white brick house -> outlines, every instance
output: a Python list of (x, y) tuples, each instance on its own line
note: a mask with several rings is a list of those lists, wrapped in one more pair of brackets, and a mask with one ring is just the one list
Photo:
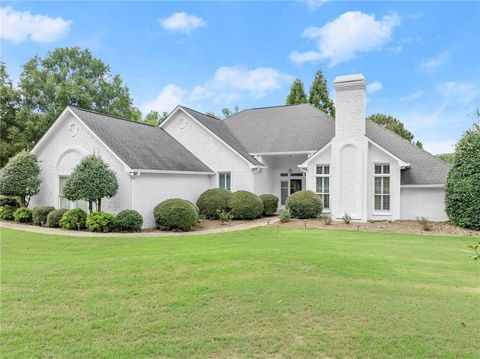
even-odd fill
[(40, 160), (42, 183), (40, 193), (32, 200), (32, 205), (52, 205), (56, 207), (85, 206), (81, 203), (71, 203), (62, 197), (61, 184), (84, 155), (91, 153), (100, 154), (117, 174), (120, 186), (117, 196), (104, 202), (104, 210), (116, 212), (126, 208), (137, 209), (144, 217), (146, 226), (154, 225), (152, 210), (162, 200), (177, 197), (195, 201), (202, 192), (211, 187), (223, 187), (233, 191), (246, 190), (259, 194), (270, 193), (279, 197), (283, 206), (287, 196), (295, 191), (307, 189), (316, 192), (323, 199), (325, 210), (335, 219), (341, 219), (346, 212), (357, 221), (412, 219), (422, 216), (432, 220), (445, 220), (444, 203), (444, 185), (449, 166), (439, 159), (371, 121), (365, 120), (365, 99), (366, 83), (362, 75), (339, 76), (335, 81), (336, 101), (336, 119), (332, 118), (309, 104), (260, 108), (244, 110), (223, 121), (179, 105), (158, 128), (68, 106), (32, 150)]

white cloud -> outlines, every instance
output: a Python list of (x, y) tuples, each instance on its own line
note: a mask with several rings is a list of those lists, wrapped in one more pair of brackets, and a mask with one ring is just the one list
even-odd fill
[(173, 84), (169, 84), (162, 89), (156, 98), (143, 104), (141, 107), (143, 112), (147, 113), (152, 110), (155, 110), (161, 112), (170, 112), (178, 105), (182, 104), (185, 99), (185, 91), (179, 87)]
[(325, 4), (328, 0), (307, 0), (305, 1), (310, 9), (316, 9), (320, 7)]
[(457, 81), (452, 81), (448, 82), (443, 82), (437, 85), (436, 89), (438, 93), (440, 93), (444, 99), (450, 103), (459, 104), (467, 106), (472, 103), (479, 97), (480, 93), (480, 89), (473, 83)]
[(424, 59), (421, 60), (419, 66), (421, 70), (426, 71), (432, 71), (436, 69), (449, 61), (450, 57), (450, 51), (445, 51), (441, 53), (434, 56), (430, 58)]
[(64, 19), (60, 17), (52, 18), (46, 15), (33, 15), (28, 11), (15, 11), (11, 6), (7, 6), (0, 9), (0, 38), (11, 41), (15, 43), (21, 43), (29, 38), (35, 42), (42, 43), (51, 42), (63, 38), (69, 31), (72, 21)]
[(383, 88), (383, 84), (379, 81), (373, 81), (372, 83), (368, 84), (367, 88), (368, 92), (373, 93), (379, 91)]
[(394, 28), (400, 25), (400, 17), (396, 14), (387, 15), (378, 20), (376, 20), (374, 15), (365, 14), (359, 11), (351, 11), (343, 14), (334, 20), (321, 27), (309, 27), (304, 30), (303, 36), (316, 42), (317, 49), (305, 52), (299, 52), (295, 51), (291, 53), (290, 58), (294, 63), (313, 62), (323, 60), (329, 60), (329, 66), (334, 66), (352, 59), (360, 52), (366, 52), (375, 50), (380, 48), (391, 39)]
[(421, 97), (425, 94), (425, 91), (416, 91), (410, 94), (409, 94), (402, 98), (403, 101), (413, 101)]
[(206, 26), (206, 21), (200, 17), (194, 15), (190, 15), (184, 12), (176, 12), (166, 18), (158, 20), (162, 27), (166, 30), (172, 32), (178, 32), (182, 33), (189, 34), (194, 30), (201, 27)]

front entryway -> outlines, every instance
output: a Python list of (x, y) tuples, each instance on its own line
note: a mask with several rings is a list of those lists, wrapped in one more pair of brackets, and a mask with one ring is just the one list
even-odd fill
[(288, 196), (296, 192), (303, 190), (304, 182), (304, 178), (305, 174), (301, 172), (297, 173), (289, 172), (279, 174), (281, 178), (280, 184), (281, 202), (282, 207), (285, 204)]

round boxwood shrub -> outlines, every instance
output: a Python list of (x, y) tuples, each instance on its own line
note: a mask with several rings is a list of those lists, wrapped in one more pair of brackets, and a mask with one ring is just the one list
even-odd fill
[(20, 223), (31, 223), (32, 221), (32, 211), (29, 209), (25, 207), (22, 207), (14, 211), (14, 220)]
[(206, 191), (201, 194), (197, 201), (197, 205), (199, 210), (199, 213), (206, 218), (211, 219), (218, 219), (219, 211), (229, 211), (228, 203), (230, 198), (232, 194), (230, 191), (220, 188), (214, 188)]
[(9, 205), (4, 205), (0, 207), (0, 219), (5, 220), (14, 220), (14, 214), (15, 208)]
[(32, 211), (32, 216), (33, 224), (41, 226), (42, 225), (46, 225), (47, 221), (47, 217), (49, 213), (56, 209), (55, 208), (50, 206), (45, 206), (47, 207), (35, 207)]
[(159, 228), (167, 230), (174, 230), (189, 231), (194, 227), (198, 220), (198, 214), (193, 204), (186, 200), (176, 198), (164, 201), (157, 205), (154, 210), (154, 216), (156, 224)]
[(258, 196), (253, 193), (246, 191), (237, 191), (232, 194), (229, 202), (229, 206), (231, 209), (231, 213), (235, 219), (253, 219), (261, 217), (263, 212), (263, 202)]
[(278, 208), (279, 198), (273, 195), (269, 194), (263, 194), (259, 196), (262, 201), (264, 209), (263, 210), (263, 215), (268, 216), (275, 214)]
[(291, 195), (287, 198), (286, 207), (290, 212), (291, 216), (294, 218), (306, 219), (307, 218), (314, 218), (320, 215), (322, 210), (322, 203), (318, 195), (311, 191), (298, 191)]
[(59, 228), (60, 226), (60, 221), (64, 213), (65, 213), (69, 210), (67, 209), (58, 209), (51, 212), (47, 215), (47, 227), (55, 228)]
[(59, 222), (61, 227), (65, 229), (76, 230), (85, 228), (86, 224), (87, 215), (85, 211), (80, 208), (75, 208), (65, 212)]
[(114, 226), (116, 231), (125, 232), (133, 232), (140, 231), (143, 223), (143, 218), (139, 212), (135, 210), (130, 210), (126, 209), (128, 210), (124, 210), (117, 214)]
[(20, 204), (18, 200), (16, 198), (12, 197), (1, 197), (0, 200), (0, 207), (3, 206), (7, 206), (7, 205), (15, 209), (16, 209), (20, 208)]
[(99, 211), (91, 213), (87, 216), (86, 223), (86, 227), (88, 231), (95, 232), (111, 232), (114, 228), (115, 220), (115, 216), (110, 213)]

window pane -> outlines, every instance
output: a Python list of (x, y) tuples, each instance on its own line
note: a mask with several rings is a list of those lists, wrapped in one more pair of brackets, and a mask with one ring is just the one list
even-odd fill
[(329, 174), (329, 165), (325, 166), (324, 167), (324, 174)]
[(329, 194), (325, 194), (324, 197), (323, 205), (325, 209), (329, 209), (330, 208), (329, 203)]
[(66, 181), (68, 177), (59, 177), (59, 195), (63, 195), (63, 191)]
[(227, 174), (226, 175), (226, 188), (227, 190), (231, 190), (231, 174), (229, 173)]
[(325, 177), (324, 180), (324, 193), (329, 193), (329, 177)]
[(288, 177), (288, 173), (281, 173), (280, 176), (283, 177)]
[(60, 196), (60, 208), (63, 209), (69, 209), (70, 207), (70, 201), (64, 197), (62, 196)]
[(388, 177), (383, 177), (383, 194), (389, 194), (390, 192), (390, 178)]
[(316, 192), (319, 193), (323, 193), (323, 187), (322, 183), (323, 178), (319, 177), (317, 177), (316, 180)]
[(390, 166), (388, 165), (384, 165), (383, 168), (383, 173), (385, 174), (389, 174), (390, 172)]
[(373, 173), (377, 174), (381, 174), (382, 173), (381, 168), (382, 170), (381, 165), (375, 165), (375, 172)]
[(374, 180), (374, 194), (381, 194), (381, 182), (382, 178), (380, 177), (375, 177)]
[(225, 174), (219, 174), (219, 188), (225, 188)]
[(319, 174), (323, 174), (323, 166), (316, 166), (316, 173)]
[(295, 176), (299, 177), (302, 176), (303, 178), (304, 173), (292, 173), (291, 176)]
[(375, 195), (374, 198), (374, 208), (375, 210), (379, 210), (383, 209), (381, 207), (381, 196), (379, 195)]
[(389, 195), (385, 195), (381, 197), (383, 197), (383, 210), (390, 210), (390, 197)]
[(281, 184), (281, 205), (284, 205), (288, 196), (288, 182), (284, 181), (282, 181)]
[(76, 208), (79, 208), (83, 210), (88, 213), (88, 202), (83, 200), (80, 200), (76, 201)]

